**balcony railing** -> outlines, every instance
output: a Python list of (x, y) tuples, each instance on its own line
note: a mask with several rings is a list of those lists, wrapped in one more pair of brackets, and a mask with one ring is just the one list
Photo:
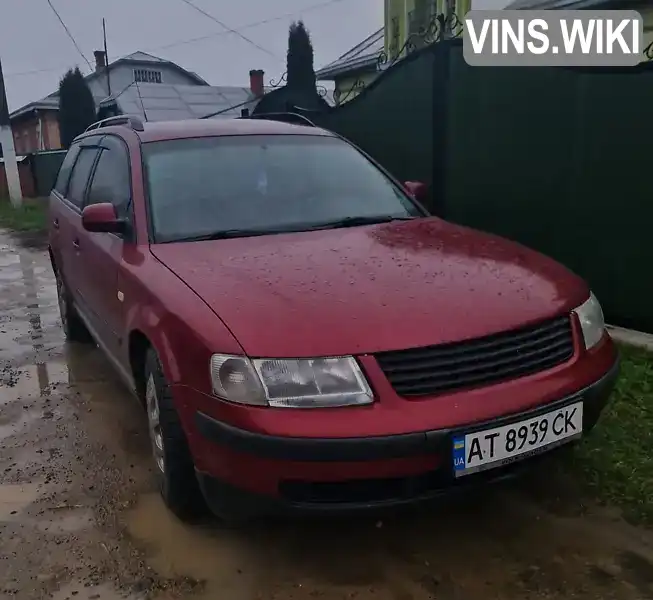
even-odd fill
[(462, 23), (455, 13), (456, 0), (444, 0), (442, 12), (438, 14), (437, 0), (429, 0), (422, 3), (417, 4), (416, 8), (408, 13), (407, 41), (406, 50), (410, 52), (420, 48), (432, 42), (435, 37), (439, 39), (447, 39), (458, 36), (461, 32)]

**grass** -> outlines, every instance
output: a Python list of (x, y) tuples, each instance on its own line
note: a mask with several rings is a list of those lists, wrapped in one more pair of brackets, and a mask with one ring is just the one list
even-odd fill
[(610, 402), (596, 428), (579, 446), (571, 458), (570, 469), (574, 475), (582, 479), (588, 489), (600, 502), (620, 507), (628, 521), (653, 525), (653, 353), (620, 344), (621, 359), (621, 374)]
[(14, 208), (8, 200), (4, 199), (0, 199), (0, 226), (17, 232), (43, 233), (47, 231), (47, 214), (48, 206), (47, 201), (34, 199), (25, 199), (20, 208)]

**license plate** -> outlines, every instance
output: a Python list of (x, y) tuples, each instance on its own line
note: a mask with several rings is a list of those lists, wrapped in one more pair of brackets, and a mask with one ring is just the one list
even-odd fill
[(459, 477), (492, 468), (498, 467), (552, 449), (557, 446), (574, 440), (582, 435), (583, 411), (583, 402), (579, 402), (521, 421), (494, 428), (456, 436), (453, 440), (453, 464), (455, 477)]

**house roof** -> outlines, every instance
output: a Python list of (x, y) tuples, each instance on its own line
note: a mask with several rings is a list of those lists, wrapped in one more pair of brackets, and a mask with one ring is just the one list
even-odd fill
[[(209, 86), (207, 82), (194, 72), (187, 70), (172, 62), (149, 54), (141, 51), (138, 51), (121, 58), (109, 64), (109, 71), (117, 66), (124, 64), (148, 64), (167, 65), (185, 74), (197, 82), (197, 86), (190, 86), (188, 87)], [(43, 98), (29, 103), (12, 112), (9, 117), (13, 119), (34, 110), (58, 110), (59, 106), (58, 90)], [(87, 81), (91, 80), (101, 75), (104, 75), (104, 71), (100, 72), (94, 71), (84, 77)], [(93, 95), (97, 105), (106, 98), (106, 95), (97, 96)]]
[(384, 29), (382, 28), (373, 33), (360, 43), (348, 51), (335, 61), (327, 65), (316, 72), (316, 76), (318, 80), (330, 80), (337, 76), (356, 71), (371, 69), (375, 69), (377, 64), (378, 58), (384, 50)]
[(139, 115), (147, 121), (173, 121), (203, 117), (210, 114), (221, 113), (215, 117), (239, 117), (243, 108), (253, 109), (258, 100), (247, 87), (178, 85), (150, 83), (134, 83), (117, 94), (103, 100), (100, 104), (101, 108), (115, 103), (123, 114)]
[(130, 60), (143, 62), (162, 63), (166, 63), (170, 61), (168, 61), (142, 51), (137, 51), (133, 53), (126, 56), (118, 60), (130, 61)]
[[(16, 155), (16, 161), (18, 162), (22, 162), (26, 160), (27, 159), (27, 155)], [(0, 164), (2, 164), (4, 163), (4, 159), (0, 154)]]
[[(55, 92), (39, 100), (29, 103), (14, 111), (10, 115), (10, 120), (27, 114), (34, 110), (48, 110), (59, 111), (59, 99), (58, 92)], [(105, 97), (104, 93), (100, 95), (94, 95), (94, 99), (97, 106)]]
[[(121, 58), (108, 65), (112, 67), (125, 63), (142, 63), (162, 65), (166, 65), (178, 70), (192, 78), (200, 85), (209, 85), (206, 81), (194, 72), (187, 70), (175, 63), (149, 54), (141, 51), (138, 51)], [(87, 76), (87, 78), (91, 78), (96, 75), (96, 71)]]
[(10, 115), (10, 119), (18, 118), (22, 115), (27, 114), (33, 110), (58, 110), (59, 105), (58, 98), (47, 97), (40, 100), (29, 103), (14, 111)]

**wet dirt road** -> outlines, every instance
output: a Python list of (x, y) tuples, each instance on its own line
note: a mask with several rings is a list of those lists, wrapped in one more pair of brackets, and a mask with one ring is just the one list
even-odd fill
[(238, 600), (344, 599), (373, 600), (582, 598), (653, 599), (653, 534), (627, 526), (615, 513), (580, 507), (574, 493), (550, 479), (544, 465), (528, 481), (487, 490), (419, 515), (391, 517), (381, 522), (371, 519), (263, 523), (231, 530), (212, 520), (193, 526), (182, 525), (167, 513), (155, 492), (144, 416), (137, 404), (122, 387), (97, 348), (64, 344), (59, 325), (55, 286), (45, 250), (14, 245), (10, 238), (0, 234), (0, 599), (113, 600), (120, 598), (184, 598)]

